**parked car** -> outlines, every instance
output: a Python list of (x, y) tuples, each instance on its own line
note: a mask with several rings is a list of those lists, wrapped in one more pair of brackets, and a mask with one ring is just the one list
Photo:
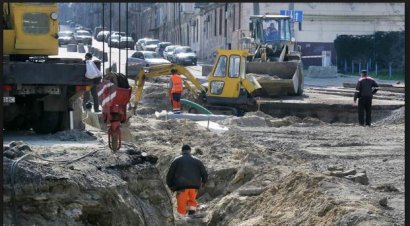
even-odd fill
[(63, 31), (58, 33), (58, 44), (59, 46), (64, 45), (70, 44), (71, 43), (75, 43), (74, 33), (71, 31)]
[[(100, 27), (95, 27), (94, 30), (94, 34), (93, 35), (96, 40), (97, 38), (97, 37), (99, 33), (100, 32), (104, 30), (104, 31), (108, 29), (106, 27), (98, 26)], [(99, 41), (101, 41), (100, 39)]]
[(179, 47), (179, 45), (169, 45), (171, 46), (167, 46), (164, 50), (163, 55), (164, 59), (166, 59), (170, 61), (171, 61), (171, 58), (170, 57), (173, 53), (176, 47)]
[(111, 31), (108, 35), (108, 37), (106, 37), (105, 42), (108, 42), (109, 37), (112, 37), (110, 36), (115, 35), (126, 36), (125, 32)]
[(82, 28), (84, 27), (80, 25), (76, 25), (74, 31), (75, 32), (77, 32), (79, 30), (85, 30)]
[(186, 64), (197, 65), (197, 56), (195, 52), (188, 46), (182, 46), (175, 48), (175, 49), (173, 53), (170, 57), (171, 58), (171, 62), (178, 64), (184, 65)]
[(142, 45), (144, 44), (146, 40), (150, 40), (150, 38), (141, 38), (140, 40), (139, 38), (135, 45), (135, 49), (139, 51), (142, 51), (143, 49)]
[(154, 50), (158, 53), (163, 57), (163, 53), (165, 48), (168, 46), (172, 45), (172, 43), (170, 42), (160, 42), (159, 44), (158, 42), (157, 48)]
[(75, 41), (78, 43), (82, 43), (92, 45), (92, 37), (90, 32), (85, 30), (78, 30), (74, 33)]
[(135, 43), (132, 37), (126, 37), (122, 36), (120, 37), (119, 48), (131, 48), (129, 49), (134, 50), (134, 45)]
[(118, 35), (114, 35), (114, 34), (110, 36), (107, 42), (109, 47), (117, 47), (118, 49), (119, 45), (120, 39), (121, 36), (117, 34)]
[(160, 42), (158, 39), (153, 39), (149, 40), (146, 40), (143, 44), (142, 46), (144, 51), (155, 51), (155, 50), (157, 46)]
[(107, 40), (110, 33), (109, 31), (103, 30), (105, 31), (101, 31), (97, 34), (96, 39), (97, 41), (101, 41), (102, 42), (106, 40), (106, 38)]
[(142, 67), (144, 67), (154, 65), (165, 64), (169, 64), (171, 63), (167, 60), (163, 59), (158, 53), (151, 51), (136, 51), (132, 56), (128, 58), (126, 63), (127, 67), (127, 77), (135, 76), (139, 71)]

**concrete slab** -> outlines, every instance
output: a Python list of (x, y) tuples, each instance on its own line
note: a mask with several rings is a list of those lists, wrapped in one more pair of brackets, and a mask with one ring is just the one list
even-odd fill
[(306, 75), (307, 77), (318, 78), (334, 78), (338, 77), (337, 71), (337, 67), (335, 66), (311, 66), (308, 68), (308, 72)]

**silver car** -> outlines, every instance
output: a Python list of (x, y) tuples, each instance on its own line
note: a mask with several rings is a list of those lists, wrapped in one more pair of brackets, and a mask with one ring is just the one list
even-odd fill
[(174, 51), (176, 47), (179, 47), (179, 45), (172, 45), (168, 46), (164, 49), (163, 56), (165, 59), (170, 61), (171, 58), (170, 58)]
[(92, 37), (90, 32), (85, 30), (77, 30), (74, 34), (75, 41), (78, 43), (82, 43), (92, 45)]
[(136, 51), (132, 56), (128, 58), (126, 63), (127, 67), (127, 77), (134, 79), (137, 74), (142, 67), (145, 67), (155, 65), (165, 64), (169, 64), (171, 63), (167, 60), (163, 59), (158, 53), (151, 51)]
[(143, 50), (148, 51), (155, 51), (155, 50), (157, 46), (160, 42), (160, 41), (156, 39), (151, 39), (153, 40), (147, 40), (143, 43), (142, 48), (143, 46)]
[(196, 52), (192, 50), (189, 46), (180, 46), (176, 48), (175, 48), (174, 52), (169, 56), (170, 62), (182, 65), (188, 64), (191, 65), (197, 65), (197, 57)]

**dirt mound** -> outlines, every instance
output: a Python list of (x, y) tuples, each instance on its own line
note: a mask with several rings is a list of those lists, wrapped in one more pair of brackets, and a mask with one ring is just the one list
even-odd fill
[(377, 122), (377, 124), (403, 124), (405, 121), (405, 107), (400, 107), (402, 108), (397, 109), (393, 111), (392, 111), (390, 115), (384, 118)]
[[(370, 203), (367, 201), (345, 202), (341, 201), (337, 198), (326, 196), (322, 184), (337, 184), (332, 179), (324, 177), (320, 175), (311, 175), (300, 172), (294, 172), (279, 180), (277, 186), (271, 183), (264, 188), (254, 189), (248, 189), (251, 193), (244, 193), (242, 189), (220, 199), (215, 205), (214, 211), (210, 214), (210, 224), (213, 225), (317, 225), (353, 225), (358, 222), (361, 226), (377, 222), (377, 225), (388, 225), (388, 221), (382, 215), (376, 203)], [(251, 198), (246, 194), (257, 195)], [(370, 210), (374, 214), (367, 214)]]
[(252, 116), (235, 117), (226, 119), (223, 121), (221, 122), (223, 123), (221, 124), (233, 126), (231, 125), (242, 127), (267, 127), (269, 122), (265, 119), (265, 118), (254, 115), (250, 115)]
[(273, 119), (274, 119), (273, 117), (261, 111), (258, 111), (254, 112), (248, 112), (244, 115), (249, 117), (252, 116), (256, 116), (261, 117), (268, 120)]

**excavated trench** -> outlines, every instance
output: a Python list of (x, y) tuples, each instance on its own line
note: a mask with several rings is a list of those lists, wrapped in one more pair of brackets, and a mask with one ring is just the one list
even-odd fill
[[(45, 159), (71, 159), (90, 150), (74, 150), (75, 153), (66, 153), (70, 151), (52, 150), (40, 153), (36, 147), (31, 148), (23, 142), (13, 142), (9, 145), (6, 145), (4, 150), (3, 171), (3, 224), (8, 225), (158, 225), (173, 225), (174, 221), (171, 197), (166, 188), (159, 172), (155, 166), (157, 160), (155, 156), (143, 154), (139, 150), (129, 149), (124, 152), (113, 154), (110, 150), (104, 149), (99, 150), (76, 162), (60, 162), (44, 161), (34, 156), (49, 157)], [(27, 154), (24, 159), (18, 159)]]
[[(304, 104), (282, 103), (270, 103), (268, 104), (263, 104), (260, 106), (260, 110), (265, 113), (273, 117), (278, 118), (283, 118), (289, 116), (294, 116), (298, 117), (302, 119), (307, 117), (320, 119), (318, 120), (328, 123), (357, 123), (358, 117), (357, 106), (342, 104), (335, 104), (331, 105), (327, 104)], [(372, 120), (377, 121), (387, 116), (394, 110), (398, 109), (401, 106), (372, 106)]]

